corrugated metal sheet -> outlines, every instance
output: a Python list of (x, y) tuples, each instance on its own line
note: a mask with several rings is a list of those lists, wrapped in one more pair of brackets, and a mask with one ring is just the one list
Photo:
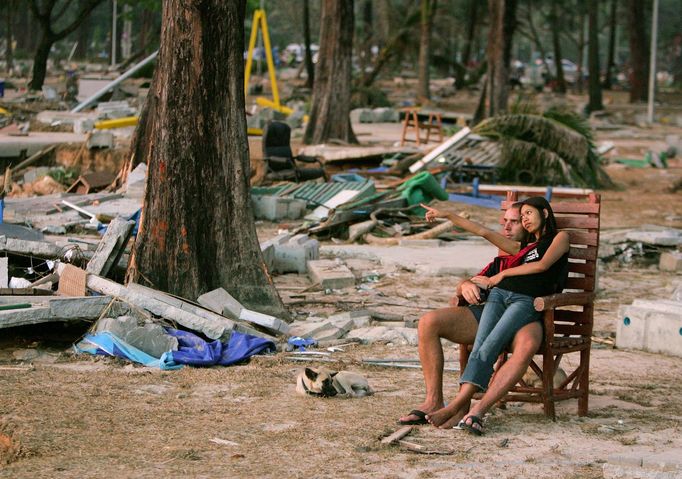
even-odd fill
[(311, 206), (323, 204), (335, 196), (341, 191), (348, 190), (359, 191), (358, 195), (353, 198), (354, 201), (374, 194), (376, 190), (373, 180), (367, 180), (365, 181), (358, 181), (319, 183), (312, 181), (300, 183), (291, 183), (283, 185), (278, 185), (270, 187), (256, 187), (252, 188), (252, 194), (257, 195), (273, 195), (293, 198), (305, 200)]

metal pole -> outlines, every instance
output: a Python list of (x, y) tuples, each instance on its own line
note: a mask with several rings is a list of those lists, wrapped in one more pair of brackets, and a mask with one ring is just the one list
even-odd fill
[(112, 28), (112, 39), (111, 46), (112, 50), (111, 55), (111, 66), (116, 66), (117, 34), (117, 0), (113, 0)]
[(85, 100), (72, 109), (70, 113), (75, 113), (80, 111), (95, 101), (101, 96), (112, 88), (125, 80), (154, 59), (158, 55), (159, 51), (156, 51), (132, 67), (120, 76)]
[(657, 42), (658, 18), (658, 8), (659, 2), (658, 0), (654, 0), (653, 7), (651, 45), (650, 57), (649, 86), (647, 111), (648, 123), (653, 125), (654, 117), (654, 101), (656, 78), (656, 64)]

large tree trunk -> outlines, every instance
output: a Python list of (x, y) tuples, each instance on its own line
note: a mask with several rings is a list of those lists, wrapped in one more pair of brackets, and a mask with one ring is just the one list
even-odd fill
[(598, 29), (598, 0), (588, 0), (589, 30), (588, 57), (589, 79), (588, 87), (589, 93), (589, 97), (588, 110), (591, 112), (603, 109), (600, 76), (599, 48)]
[(150, 94), (155, 97), (144, 125), (145, 138), (137, 137), (145, 145), (143, 157), (149, 164), (143, 222), (135, 244), (133, 263), (140, 281), (158, 289), (189, 299), (222, 286), (247, 307), (283, 316), (286, 312), (269, 276), (259, 248), (249, 197), (249, 161), (245, 114), (243, 52), (245, 0), (169, 0), (163, 2), (161, 46)]
[[(77, 41), (78, 43), (74, 54), (75, 58), (82, 60), (87, 60), (88, 49), (91, 33), (91, 20), (88, 16), (82, 23), (78, 29), (77, 36)], [(84, 0), (79, 0), (79, 6), (83, 6)]]
[(648, 96), (647, 85), (648, 78), (649, 52), (649, 44), (645, 27), (645, 21), (646, 15), (645, 2), (641, 0), (629, 0), (628, 7), (629, 40), (630, 54), (630, 102), (646, 101)]
[(490, 25), (488, 39), (487, 53), (488, 71), (487, 75), (489, 103), (488, 116), (493, 116), (507, 111), (509, 83), (509, 61), (511, 53), (511, 44), (515, 22), (516, 0), (489, 0), (489, 11)]
[(420, 37), (418, 67), (418, 86), (417, 97), (420, 102), (426, 101), (430, 99), (430, 90), (429, 85), (430, 77), (429, 73), (430, 61), (430, 47), (431, 33), (433, 21), (433, 15), (436, 8), (436, 0), (421, 0), (420, 11)]
[(84, 0), (79, 5), (78, 10), (73, 20), (61, 30), (55, 32), (53, 29), (53, 10), (56, 5), (54, 1), (42, 4), (36, 0), (30, 0), (29, 7), (33, 15), (37, 20), (41, 30), (39, 43), (34, 57), (33, 74), (28, 87), (32, 90), (40, 90), (43, 85), (46, 73), (47, 62), (52, 45), (56, 42), (64, 38), (76, 30), (102, 0)]
[(362, 7), (362, 35), (359, 42), (360, 46), (358, 55), (360, 65), (361, 77), (365, 73), (372, 63), (372, 56), (373, 30), (373, 19), (374, 15), (373, 8), (373, 4), (372, 0), (364, 0)]
[(555, 91), (558, 93), (566, 93), (566, 84), (564, 76), (562, 60), (563, 57), (561, 49), (560, 32), (560, 24), (558, 16), (557, 6), (558, 0), (552, 0), (551, 11), (552, 36), (554, 52), (554, 59), (556, 71), (556, 87)]
[(617, 23), (617, 0), (611, 0), (610, 4), (609, 35), (609, 43), (608, 54), (605, 77), (603, 84), (603, 89), (610, 90), (612, 87), (612, 76), (615, 65), (615, 51), (616, 47), (615, 42)]
[(303, 0), (303, 21), (304, 41), (305, 49), (304, 58), (307, 76), (306, 85), (308, 88), (312, 88), (314, 84), (314, 64), (312, 59), (311, 44), (310, 19), (310, 15), (309, 0)]
[(8, 76), (10, 76), (13, 68), (13, 48), (12, 44), (13, 40), (13, 11), (15, 7), (14, 0), (7, 0), (6, 3), (6, 62), (6, 69)]
[(322, 5), (320, 28), (320, 48), (316, 69), (311, 112), (304, 138), (305, 144), (314, 144), (323, 143), (331, 139), (336, 139), (351, 143), (358, 143), (350, 124), (350, 105), (352, 72), (351, 67), (352, 44), (354, 24), (353, 0), (323, 0)]
[(29, 84), (29, 90), (41, 90), (45, 79), (49, 54), (54, 41), (50, 37), (48, 33), (43, 32), (43, 35), (37, 48), (34, 57), (34, 63), (33, 67), (32, 78)]
[(583, 93), (584, 83), (584, 72), (583, 68), (584, 62), (584, 49), (586, 44), (585, 33), (585, 23), (586, 17), (583, 11), (579, 16), (580, 22), (580, 26), (578, 44), (577, 78), (576, 85), (578, 93), (581, 94)]
[(466, 37), (461, 58), (461, 67), (457, 73), (455, 83), (456, 88), (460, 89), (464, 87), (466, 83), (465, 78), (471, 57), (471, 53), (478, 20), (478, 8), (479, 0), (469, 0), (467, 8), (468, 8), (468, 16)]

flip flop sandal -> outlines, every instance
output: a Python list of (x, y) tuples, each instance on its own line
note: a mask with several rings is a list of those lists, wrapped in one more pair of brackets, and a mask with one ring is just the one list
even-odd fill
[[(461, 420), (457, 426), (458, 429), (462, 429), (472, 434), (479, 436), (483, 435), (483, 423), (481, 419), (477, 416), (468, 416)], [(470, 423), (467, 423), (467, 420), (470, 420)], [(479, 427), (474, 427), (477, 425)]]
[(426, 418), (427, 413), (423, 411), (414, 409), (408, 415), (416, 416), (419, 419), (405, 420), (407, 421), (399, 420), (397, 424), (404, 425), (423, 425), (428, 424), (428, 420)]

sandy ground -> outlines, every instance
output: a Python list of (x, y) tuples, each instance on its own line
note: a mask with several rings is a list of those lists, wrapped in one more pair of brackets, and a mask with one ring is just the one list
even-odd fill
[[(414, 429), (408, 440), (423, 445), (433, 454), (419, 454), (395, 446), (380, 446), (380, 438), (397, 429), (396, 420), (423, 400), (421, 373), (418, 369), (390, 369), (362, 365), (362, 358), (417, 358), (416, 347), (391, 345), (352, 345), (332, 354), (330, 368), (356, 370), (366, 375), (377, 394), (364, 399), (319, 399), (295, 395), (295, 377), (302, 364), (290, 361), (285, 353), (255, 358), (245, 366), (160, 372), (113, 359), (71, 355), (67, 348), (84, 330), (54, 325), (37, 330), (3, 331), (0, 335), (0, 478), (133, 477), (332, 477), (429, 478), (480, 477), (601, 478), (603, 464), (611, 454), (633, 455), (682, 449), (682, 381), (682, 359), (595, 344), (591, 355), (590, 415), (577, 418), (575, 401), (560, 404), (556, 422), (546, 419), (539, 406), (512, 404), (489, 415), (486, 435), (478, 439), (456, 430), (440, 430), (425, 426)], [(311, 282), (295, 274), (275, 278), (279, 291), (294, 313), (324, 314), (367, 307), (416, 319), (428, 309), (445, 305), (457, 278), (422, 277), (411, 271), (391, 270), (369, 291), (351, 291), (303, 304), (296, 295)], [(682, 194), (675, 190), (682, 176), (679, 163), (669, 170), (608, 168), (621, 190), (603, 191), (603, 230), (651, 224), (682, 228)], [(614, 337), (618, 306), (639, 297), (668, 299), (675, 276), (649, 265), (623, 266), (615, 262), (602, 266), (595, 318), (595, 336)], [(494, 223), (496, 211), (472, 208), (473, 218)], [(650, 146), (646, 139), (627, 146), (629, 155), (637, 157)], [(459, 373), (446, 374), (446, 395), (454, 396)], [(448, 366), (458, 367), (456, 345), (446, 345)], [(355, 260), (353, 269), (381, 269), (381, 265)], [(270, 235), (280, 225), (262, 223), (259, 228), (262, 237)], [(665, 132), (658, 132), (650, 140), (659, 144)]]

